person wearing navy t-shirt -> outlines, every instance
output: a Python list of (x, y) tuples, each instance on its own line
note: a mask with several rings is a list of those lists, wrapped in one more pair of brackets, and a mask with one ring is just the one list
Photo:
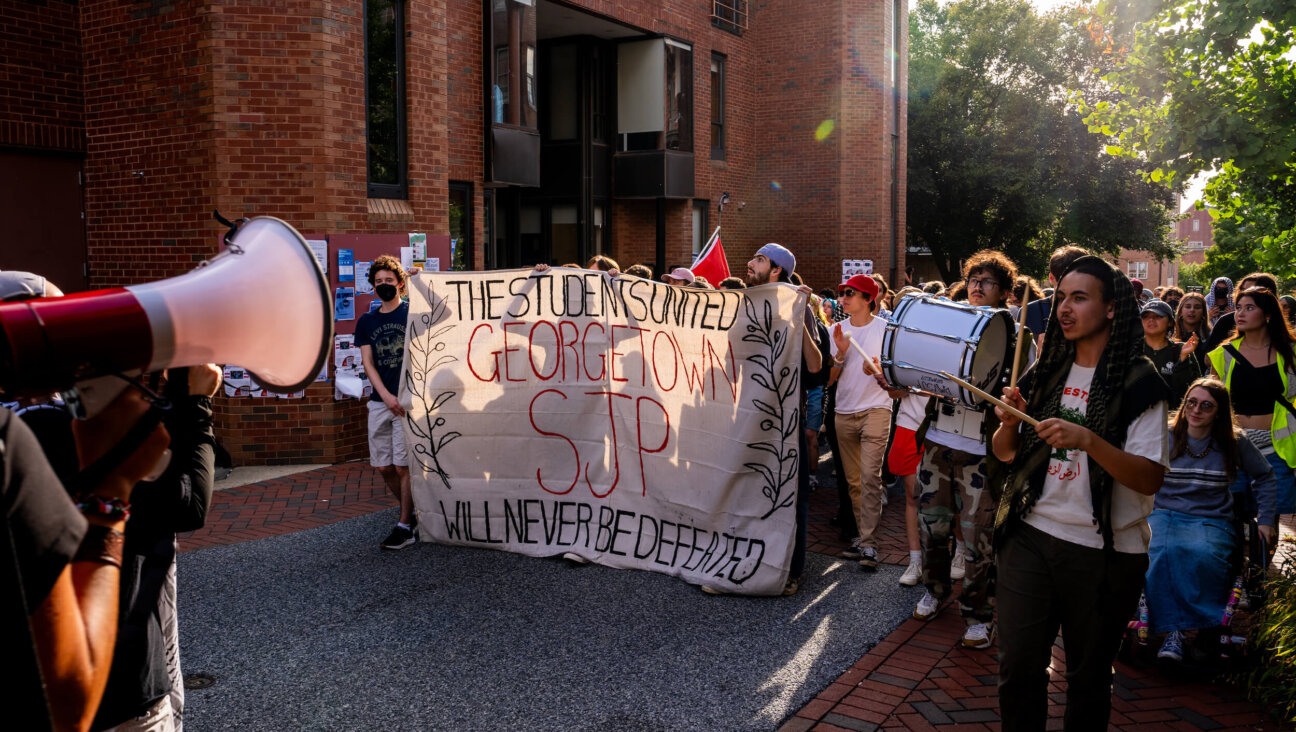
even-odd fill
[(405, 345), (408, 305), (400, 297), (406, 285), (406, 276), (398, 259), (389, 254), (374, 259), (369, 269), (368, 278), (382, 306), (361, 316), (355, 330), (355, 342), (361, 349), (362, 361), (373, 390), (368, 406), (368, 438), (372, 465), (378, 469), (387, 487), (400, 502), (399, 521), (381, 545), (383, 549), (400, 550), (414, 543), (414, 518), (403, 420), (406, 413), (398, 401), (400, 375)]

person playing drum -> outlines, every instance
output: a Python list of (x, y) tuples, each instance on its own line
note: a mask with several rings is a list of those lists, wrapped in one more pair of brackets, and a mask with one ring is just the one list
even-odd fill
[[(952, 591), (951, 564), (963, 565), (964, 571), (960, 607), (967, 626), (961, 642), (965, 648), (986, 649), (993, 643), (994, 629), (993, 547), (992, 542), (994, 517), (1004, 473), (1000, 464), (991, 466), (987, 454), (987, 438), (999, 425), (990, 406), (972, 407), (933, 396), (928, 403), (927, 417), (917, 436), (927, 444), (918, 473), (919, 528), (924, 548), (922, 580), (927, 590), (912, 615), (922, 621), (933, 619)], [(1004, 309), (1017, 276), (1017, 266), (1001, 252), (986, 249), (969, 257), (963, 271), (969, 306)], [(956, 544), (953, 557), (949, 548), (955, 518), (962, 524), (963, 542)], [(1012, 339), (1001, 363), (1008, 363), (1013, 356)]]

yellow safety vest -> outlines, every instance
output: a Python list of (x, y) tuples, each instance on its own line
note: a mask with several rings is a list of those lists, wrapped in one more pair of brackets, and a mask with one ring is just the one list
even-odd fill
[[(1290, 466), (1296, 467), (1296, 419), (1286, 407), (1276, 401), (1271, 426), (1273, 445), (1276, 453)], [(1214, 371), (1222, 380), (1227, 389), (1230, 385), (1231, 373), (1236, 361), (1223, 345), (1208, 353), (1208, 359)], [(1296, 379), (1290, 379), (1282, 354), (1275, 354), (1284, 394), (1290, 405), (1296, 397)], [(1239, 337), (1229, 344), (1237, 348), (1244, 338)]]

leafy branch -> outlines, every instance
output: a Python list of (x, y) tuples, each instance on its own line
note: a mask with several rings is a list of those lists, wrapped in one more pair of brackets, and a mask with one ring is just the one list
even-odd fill
[(438, 475), (447, 489), (451, 489), (450, 480), (439, 459), (439, 453), (446, 445), (463, 435), (456, 431), (437, 432), (447, 421), (435, 412), (456, 395), (452, 390), (443, 391), (433, 396), (428, 389), (431, 373), (441, 366), (459, 360), (442, 352), (446, 349), (445, 341), (436, 341), (456, 326), (440, 324), (448, 317), (447, 306), (444, 299), (433, 298), (429, 312), (420, 315), (408, 340), (409, 358), (406, 373), (406, 384), (416, 409), (425, 415), (420, 420), (407, 415), (409, 427), (419, 441), (412, 447), (416, 458), (425, 469)]
[[(771, 509), (762, 516), (763, 521), (778, 510), (795, 504), (796, 493), (792, 483), (797, 475), (799, 452), (794, 440), (800, 417), (799, 405), (792, 399), (797, 393), (800, 371), (787, 365), (777, 368), (786, 349), (789, 332), (788, 328), (775, 328), (771, 301), (765, 300), (761, 314), (751, 299), (743, 299), (749, 321), (742, 341), (763, 345), (768, 352), (752, 354), (744, 359), (759, 368), (752, 375), (752, 381), (772, 395), (769, 401), (753, 397), (752, 406), (763, 415), (760, 426), (767, 439), (747, 444), (749, 448), (772, 455), (774, 466), (756, 462), (743, 463), (746, 467), (761, 475), (763, 482), (762, 493), (771, 504)], [(793, 446), (788, 448), (789, 438), (794, 439)], [(788, 407), (790, 399), (794, 406)]]

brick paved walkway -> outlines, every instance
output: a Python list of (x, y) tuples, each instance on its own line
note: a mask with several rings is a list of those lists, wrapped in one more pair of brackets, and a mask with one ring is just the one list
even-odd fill
[(396, 505), (375, 469), (364, 463), (344, 463), (258, 483), (222, 490), (218, 481), (204, 528), (179, 535), (180, 552), (208, 547), (232, 544), (303, 530), (370, 513)]
[[(779, 732), (899, 729), (998, 730), (996, 650), (967, 651), (958, 644), (964, 626), (953, 600), (931, 622), (906, 621), (782, 726)], [(206, 527), (180, 536), (181, 551), (242, 542), (316, 527), (395, 506), (375, 470), (361, 462), (320, 468), (288, 477), (215, 492)], [(1264, 721), (1260, 705), (1246, 701), (1238, 691), (1221, 685), (1175, 681), (1153, 670), (1118, 663), (1111, 729), (1128, 730), (1275, 730), (1281, 727)], [(836, 493), (826, 488), (813, 493), (810, 511), (809, 550), (835, 556), (846, 546), (830, 521), (836, 510)], [(903, 527), (903, 499), (895, 496), (885, 509), (879, 536), (881, 561), (904, 566), (909, 556)], [(1065, 686), (1062, 649), (1055, 646), (1050, 688), (1050, 729), (1060, 729)], [(1296, 534), (1296, 526), (1286, 522), (1283, 534)]]

